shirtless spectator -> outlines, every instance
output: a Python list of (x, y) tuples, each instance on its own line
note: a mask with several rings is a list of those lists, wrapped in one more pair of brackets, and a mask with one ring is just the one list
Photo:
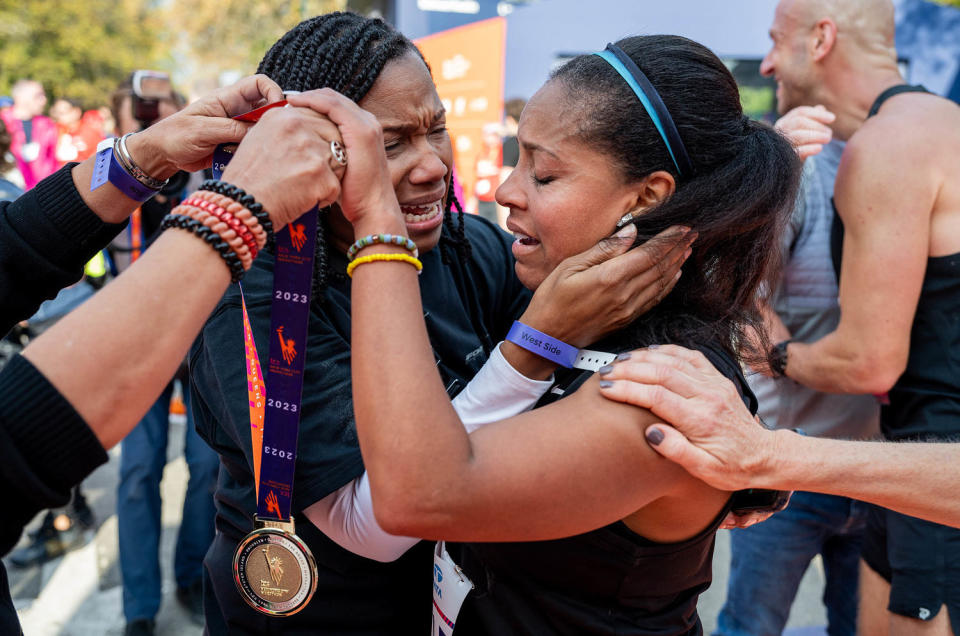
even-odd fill
[[(960, 433), (960, 320), (960, 132), (960, 111), (954, 103), (905, 84), (899, 72), (894, 44), (894, 7), (890, 0), (781, 0), (770, 33), (774, 44), (761, 70), (777, 79), (777, 96), (784, 108), (821, 104), (838, 116), (832, 125), (835, 137), (847, 141), (836, 179), (834, 202), (844, 234), (835, 244), (842, 315), (835, 331), (812, 343), (783, 341), (771, 350), (771, 368), (813, 389), (830, 392), (876, 394), (882, 399), (881, 430), (889, 440), (954, 440)], [(859, 630), (864, 634), (950, 634), (960, 623), (960, 532), (877, 507), (871, 514), (864, 542)]]

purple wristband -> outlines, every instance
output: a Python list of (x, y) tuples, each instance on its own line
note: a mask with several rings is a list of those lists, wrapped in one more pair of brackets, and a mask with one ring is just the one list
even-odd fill
[(96, 157), (94, 170), (91, 182), (91, 191), (95, 190), (109, 180), (117, 189), (130, 198), (142, 203), (157, 194), (157, 190), (150, 189), (141, 183), (126, 171), (119, 163), (113, 151), (113, 139), (107, 139), (100, 143)]
[(572, 368), (577, 358), (579, 350), (574, 347), (534, 329), (518, 321), (514, 322), (506, 337), (507, 340), (529, 351), (566, 368)]

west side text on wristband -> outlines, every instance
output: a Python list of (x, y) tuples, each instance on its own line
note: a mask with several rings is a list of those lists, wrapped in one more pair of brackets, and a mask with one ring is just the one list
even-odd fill
[(155, 195), (159, 191), (148, 188), (127, 172), (120, 164), (115, 156), (113, 147), (114, 139), (105, 139), (98, 146), (94, 170), (91, 182), (91, 191), (95, 190), (108, 180), (124, 194), (134, 200), (142, 203)]
[(548, 360), (566, 368), (571, 368), (576, 360), (579, 350), (574, 347), (534, 329), (516, 320), (506, 336), (506, 340), (526, 349)]

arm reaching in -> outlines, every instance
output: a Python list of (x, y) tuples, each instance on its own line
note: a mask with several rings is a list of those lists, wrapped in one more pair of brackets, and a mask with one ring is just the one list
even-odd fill
[[(106, 449), (115, 444), (136, 424), (163, 389), (186, 354), (191, 343), (230, 282), (230, 273), (217, 252), (196, 236), (177, 230), (169, 230), (126, 272), (28, 346), (22, 354), (57, 388), (89, 425)], [(281, 227), (317, 203), (330, 202), (339, 195), (339, 182), (331, 170), (329, 143), (318, 142), (338, 134), (334, 125), (308, 109), (271, 110), (246, 136), (222, 178), (246, 190), (264, 205), (276, 227)]]
[(658, 424), (646, 428), (646, 438), (658, 453), (682, 465), (689, 473), (719, 489), (735, 490), (749, 487), (820, 492), (859, 499), (946, 525), (960, 527), (960, 497), (952, 494), (960, 478), (960, 445), (953, 443), (854, 442), (802, 436), (790, 431), (765, 429), (750, 416), (729, 380), (720, 375), (699, 353), (673, 346), (631, 352), (630, 360), (616, 363), (612, 371), (605, 375), (600, 391), (607, 398), (648, 408), (674, 427)]
[[(122, 229), (122, 224), (139, 204), (108, 182), (91, 192), (90, 185), (96, 158), (92, 157), (78, 165), (62, 168), (15, 201), (0, 203), (0, 333), (4, 334), (18, 321), (31, 316), (45, 299), (53, 298), (59, 290), (80, 279), (84, 265)], [(191, 105), (182, 111), (129, 138), (128, 148), (137, 163), (155, 178), (166, 178), (179, 168), (192, 169), (208, 165), (217, 143), (239, 141), (251, 126), (229, 119), (229, 115), (243, 112), (262, 101), (282, 98), (279, 86), (264, 76), (253, 76), (241, 81)]]

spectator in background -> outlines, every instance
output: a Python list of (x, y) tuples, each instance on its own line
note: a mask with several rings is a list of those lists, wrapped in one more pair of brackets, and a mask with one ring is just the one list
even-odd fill
[[(527, 100), (520, 98), (513, 98), (504, 103), (504, 120), (502, 129), (501, 162), (499, 182), (503, 184), (519, 161), (519, 146), (517, 138), (518, 124), (522, 112)], [(503, 207), (498, 205), (497, 210), (499, 225), (505, 229), (506, 218), (508, 211)]]
[(481, 149), (476, 161), (476, 181), (475, 192), (478, 202), (478, 214), (482, 217), (497, 225), (498, 221), (497, 206), (494, 195), (500, 182), (501, 158), (501, 126), (497, 123), (487, 123), (482, 128)]
[[(161, 518), (160, 482), (166, 461), (170, 411), (175, 377), (170, 382), (148, 413), (121, 443), (120, 480), (117, 499), (119, 536), (119, 557), (122, 577), (123, 605), (127, 635), (152, 634), (162, 598), (159, 553)], [(187, 394), (186, 399), (187, 421), (183, 453), (190, 472), (174, 559), (174, 573), (177, 586), (176, 597), (196, 622), (202, 621), (202, 561), (214, 535), (215, 510), (213, 498), (220, 458), (197, 436)], [(114, 263), (121, 272), (158, 236), (161, 219), (183, 199), (184, 189), (189, 187), (189, 173), (179, 172), (171, 178), (166, 187), (132, 214), (130, 224), (111, 245)], [(114, 92), (111, 102), (118, 136), (138, 131), (156, 122), (138, 120), (134, 106), (136, 99), (128, 79)], [(185, 99), (171, 90), (170, 97), (158, 100), (158, 121), (175, 113), (185, 105)], [(185, 363), (176, 376), (186, 379)]]
[[(856, 632), (859, 555), (868, 505), (845, 497), (797, 491), (786, 509), (765, 522), (731, 534), (731, 568), (726, 601), (713, 636), (759, 636), (782, 633), (802, 578), (813, 556), (821, 554), (825, 578), (824, 601), (831, 636), (853, 636)], [(812, 341), (835, 329), (840, 317), (837, 280), (832, 265), (830, 239), (834, 218), (831, 199), (844, 142), (833, 141), (830, 126), (836, 116), (822, 107), (796, 106), (776, 122), (776, 128), (791, 140), (801, 157), (806, 159), (802, 192), (780, 246), (785, 262), (773, 304), (762, 306), (770, 342)], [(865, 440), (879, 435), (879, 403), (871, 395), (839, 395), (819, 392), (787, 379), (770, 377), (770, 369), (764, 365), (747, 378), (760, 403), (758, 413), (767, 425), (781, 429), (803, 429), (808, 435)], [(782, 112), (794, 105), (781, 99)]]
[(4, 122), (0, 118), (0, 201), (11, 201), (22, 195), (22, 177), (16, 167), (15, 161), (10, 151), (12, 138)]
[(114, 137), (117, 124), (110, 106), (100, 106), (97, 110), (101, 123), (101, 130), (104, 137)]
[(103, 122), (98, 112), (94, 110), (84, 112), (76, 101), (68, 98), (57, 98), (50, 110), (50, 116), (56, 122), (58, 130), (58, 137), (56, 149), (56, 156), (58, 167), (72, 161), (82, 161), (95, 154), (97, 145), (104, 137), (102, 129)]
[(30, 189), (40, 180), (54, 172), (57, 168), (55, 153), (57, 138), (57, 128), (52, 120), (42, 115), (47, 102), (47, 97), (41, 84), (33, 80), (23, 79), (16, 82), (12, 89), (13, 104), (11, 108), (0, 111), (0, 117), (4, 122), (12, 138), (11, 151), (16, 159), (17, 166), (24, 180), (25, 189)]

